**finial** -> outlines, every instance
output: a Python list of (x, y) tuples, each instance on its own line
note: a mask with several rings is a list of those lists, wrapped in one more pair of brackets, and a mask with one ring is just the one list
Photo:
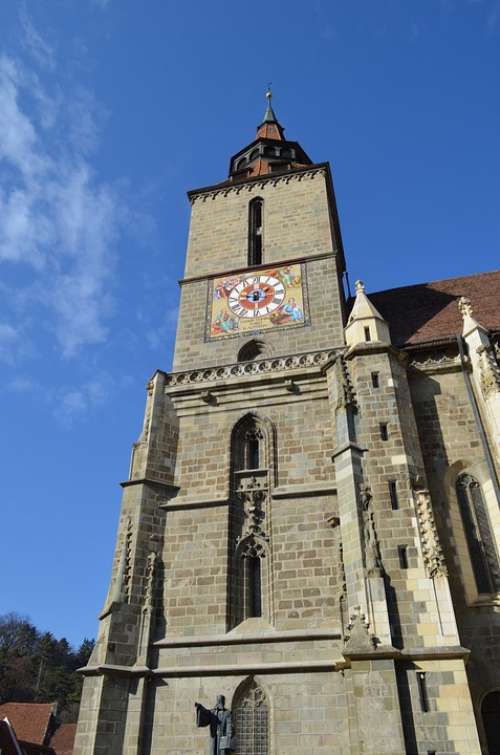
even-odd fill
[(269, 102), (271, 101), (272, 97), (272, 82), (269, 82), (267, 86), (266, 95), (265, 95)]
[(467, 317), (472, 317), (473, 313), (471, 299), (461, 296), (458, 301), (458, 307), (463, 319)]
[(363, 281), (358, 279), (355, 283), (356, 295), (360, 294), (365, 292), (365, 285)]

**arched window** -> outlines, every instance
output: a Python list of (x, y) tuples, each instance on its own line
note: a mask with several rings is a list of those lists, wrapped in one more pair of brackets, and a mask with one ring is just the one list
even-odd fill
[[(231, 437), (231, 504), (229, 508), (229, 527), (228, 602), (227, 620), (230, 630), (248, 620), (261, 619), (272, 624), (273, 617), (272, 578), (270, 536), (271, 532), (270, 519), (269, 475), (273, 466), (272, 428), (267, 421), (252, 413), (242, 417), (233, 429)], [(253, 621), (247, 627), (255, 626)]]
[(265, 342), (261, 340), (256, 339), (252, 339), (242, 346), (238, 353), (237, 358), (238, 362), (251, 361), (257, 358), (265, 352), (266, 346)]
[(488, 514), (479, 482), (469, 474), (463, 474), (458, 477), (456, 484), (456, 490), (468, 548), (476, 583), (478, 593), (490, 593), (499, 589), (499, 572), (496, 548), (490, 525)]
[(269, 710), (266, 696), (264, 690), (252, 678), (242, 683), (236, 692), (233, 703), (233, 721), (236, 738), (236, 755), (269, 755)]
[(262, 198), (256, 197), (249, 203), (249, 222), (248, 245), (248, 265), (250, 266), (262, 264), (263, 256), (263, 207), (264, 203)]
[(481, 712), (489, 753), (493, 755), (500, 752), (500, 691), (493, 691), (486, 695), (482, 701)]
[(264, 434), (257, 419), (253, 416), (249, 415), (234, 428), (232, 442), (232, 449), (233, 469), (237, 472), (243, 470), (255, 470), (266, 467), (264, 438)]

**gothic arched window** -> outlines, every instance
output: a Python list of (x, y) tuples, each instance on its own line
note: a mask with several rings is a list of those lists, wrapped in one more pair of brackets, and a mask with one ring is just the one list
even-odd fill
[(271, 441), (272, 430), (268, 422), (253, 414), (247, 414), (235, 425), (231, 437), (231, 505), (229, 509), (230, 546), (228, 576), (228, 609), (227, 616), (228, 626), (232, 628), (248, 620), (257, 619), (272, 622), (273, 611), (270, 558), (271, 560), (269, 509), (269, 477), (272, 455)]
[(236, 692), (232, 707), (234, 728), (236, 737), (236, 755), (269, 755), (269, 710), (266, 696), (262, 688), (252, 679), (244, 682)]
[(456, 481), (456, 490), (468, 548), (478, 593), (492, 593), (500, 588), (497, 552), (482, 491), (478, 481), (469, 474), (461, 474)]
[(263, 208), (264, 202), (262, 198), (256, 197), (249, 203), (249, 218), (248, 241), (248, 265), (250, 266), (262, 264), (263, 240)]
[(266, 466), (265, 453), (264, 434), (256, 418), (248, 416), (236, 427), (233, 436), (232, 450), (233, 466), (235, 471), (246, 470), (257, 470)]

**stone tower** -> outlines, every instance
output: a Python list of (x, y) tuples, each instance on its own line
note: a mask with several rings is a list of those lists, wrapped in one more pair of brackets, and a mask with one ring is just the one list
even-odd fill
[(123, 501), (110, 588), (100, 619), (98, 640), (86, 673), (74, 755), (201, 755), (208, 752), (208, 730), (195, 728), (194, 703), (212, 707), (220, 693), (232, 712), (239, 755), (366, 755), (414, 753), (480, 753), (480, 749), (461, 646), (411, 397), (406, 354), (391, 342), (390, 326), (365, 293), (360, 281), (350, 316), (343, 288), (344, 256), (329, 164), (313, 163), (298, 143), (286, 139), (268, 95), (268, 106), (254, 141), (231, 159), (227, 181), (189, 192), (192, 212), (172, 373), (157, 371), (148, 384), (144, 426), (133, 451), (129, 480), (123, 484)]

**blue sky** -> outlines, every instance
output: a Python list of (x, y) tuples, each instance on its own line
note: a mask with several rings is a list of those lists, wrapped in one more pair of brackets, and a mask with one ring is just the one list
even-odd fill
[(130, 449), (141, 428), (146, 381), (156, 368), (170, 369), (189, 212), (185, 191), (225, 179), (229, 156), (252, 140), (265, 106), (266, 82), (273, 81), (275, 109), (290, 139), (298, 140), (315, 161), (331, 160), (351, 282), (362, 276), (369, 291), (493, 269), (498, 266), (500, 149), (499, 140), (500, 0), (421, 0), (276, 2), (266, 6), (240, 2), (96, 0), (1, 0), (0, 9), (0, 389), (2, 484), (2, 528), (0, 613), (15, 610), (75, 644), (95, 633), (108, 582), (120, 501), (119, 481), (127, 477)]

